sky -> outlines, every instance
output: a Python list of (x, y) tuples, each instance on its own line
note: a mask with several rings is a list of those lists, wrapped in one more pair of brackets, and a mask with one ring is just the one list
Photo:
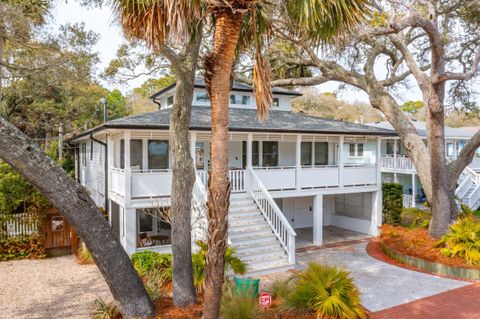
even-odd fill
[[(100, 38), (95, 48), (99, 53), (100, 61), (98, 67), (97, 73), (101, 73), (115, 56), (118, 47), (125, 41), (120, 26), (115, 23), (116, 19), (108, 5), (101, 8), (89, 8), (83, 7), (77, 2), (73, 0), (57, 0), (53, 9), (50, 23), (50, 27), (54, 30), (59, 26), (68, 23), (85, 23), (86, 30), (91, 30), (99, 34)], [(338, 97), (343, 100), (351, 103), (357, 101), (368, 102), (368, 97), (364, 92), (357, 90), (349, 89), (342, 92)], [(140, 78), (121, 86), (101, 80), (100, 81), (103, 85), (110, 89), (119, 89), (125, 94), (134, 88), (139, 86), (147, 78)], [(321, 92), (333, 92), (338, 88), (339, 84), (335, 82), (329, 82), (316, 87)], [(407, 100), (420, 100), (421, 96), (418, 90), (409, 91), (403, 94)]]

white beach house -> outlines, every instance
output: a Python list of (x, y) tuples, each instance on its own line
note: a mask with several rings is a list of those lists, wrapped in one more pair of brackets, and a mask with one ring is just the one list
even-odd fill
[[(229, 161), (232, 192), (229, 216), (229, 241), (248, 264), (251, 275), (292, 268), (295, 262), (295, 248), (377, 234), (381, 221), (381, 158), (383, 138), (395, 136), (395, 132), (386, 129), (313, 117), (291, 111), (291, 99), (301, 94), (285, 89), (275, 88), (273, 109), (266, 123), (259, 123), (256, 119), (255, 101), (251, 86), (234, 82), (230, 96), (229, 125)], [(175, 89), (174, 84), (151, 97), (160, 106), (158, 111), (110, 121), (74, 137), (71, 142), (77, 146), (76, 170), (78, 179), (91, 193), (97, 204), (108, 211), (111, 224), (129, 254), (146, 249), (165, 252), (170, 249), (170, 227), (154, 207), (169, 207), (171, 191), (171, 154), (169, 150), (169, 117)], [(205, 217), (206, 185), (210, 160), (210, 115), (209, 100), (202, 80), (196, 80), (190, 129), (191, 153), (195, 160), (197, 180), (194, 188), (192, 208), (194, 239), (201, 237), (205, 229)]]

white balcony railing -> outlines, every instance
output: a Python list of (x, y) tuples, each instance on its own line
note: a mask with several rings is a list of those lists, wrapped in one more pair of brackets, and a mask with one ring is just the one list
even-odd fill
[(403, 171), (414, 171), (415, 169), (413, 163), (409, 157), (405, 155), (397, 155), (396, 157), (393, 155), (382, 155), (381, 158), (381, 167), (384, 169), (389, 169)]
[(403, 207), (408, 208), (415, 207), (415, 203), (412, 195), (403, 194)]
[(111, 187), (111, 191), (118, 194), (122, 196), (125, 195), (125, 173), (123, 169), (113, 168), (111, 168), (110, 173), (111, 178), (110, 181)]

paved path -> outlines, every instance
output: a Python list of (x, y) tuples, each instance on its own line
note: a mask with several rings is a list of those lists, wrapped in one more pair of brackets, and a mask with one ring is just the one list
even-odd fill
[(391, 308), (372, 314), (372, 319), (435, 319), (476, 319), (480, 318), (480, 284), (474, 284), (464, 287), (455, 289), (430, 297), (425, 298), (402, 305)]
[(92, 305), (98, 295), (108, 302), (113, 299), (103, 278), (95, 265), (80, 266), (74, 260), (74, 256), (67, 256), (37, 260), (24, 260), (0, 262), (0, 319), (9, 319), (26, 318), (30, 319), (51, 318), (89, 318)]
[(366, 252), (366, 243), (358, 244), (297, 253), (297, 268), (301, 269), (306, 266), (309, 262), (316, 262), (336, 265), (350, 270), (361, 293), (362, 304), (368, 309), (373, 312), (378, 311), (441, 293), (453, 289), (469, 285), (472, 283), (445, 278), (417, 272), (394, 266), (380, 261), (369, 256)]

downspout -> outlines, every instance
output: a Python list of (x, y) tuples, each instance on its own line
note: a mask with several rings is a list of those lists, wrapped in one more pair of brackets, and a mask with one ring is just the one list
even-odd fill
[(105, 136), (106, 141), (105, 143), (93, 137), (93, 134), (90, 134), (90, 139), (95, 142), (100, 144), (100, 145), (104, 146), (105, 153), (104, 160), (104, 168), (105, 172), (104, 185), (104, 201), (105, 199), (104, 208), (106, 213), (109, 214), (109, 210), (108, 199), (109, 201), (108, 192), (108, 156), (108, 143), (107, 145), (108, 140), (108, 136), (106, 133)]
[(154, 98), (152, 98), (153, 103), (157, 104), (158, 106), (158, 110), (162, 109), (161, 108), (161, 103), (159, 102)]

